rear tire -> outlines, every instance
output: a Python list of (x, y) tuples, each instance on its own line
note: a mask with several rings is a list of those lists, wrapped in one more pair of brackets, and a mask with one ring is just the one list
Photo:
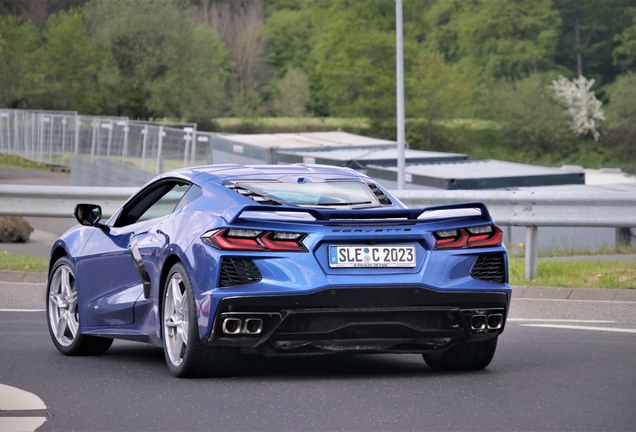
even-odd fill
[(81, 334), (79, 315), (78, 299), (74, 276), (71, 264), (67, 258), (63, 257), (57, 260), (53, 266), (47, 286), (47, 318), (48, 327), (53, 343), (61, 353), (70, 356), (81, 356), (100, 355), (107, 351), (112, 344), (113, 339), (85, 335)]
[(422, 354), (425, 362), (431, 369), (438, 370), (478, 370), (483, 369), (489, 365), (493, 358), (496, 350), (498, 336), (484, 341), (459, 343), (455, 345), (447, 350), (440, 353), (426, 353)]
[(164, 346), (164, 352), (168, 368), (175, 377), (187, 378), (217, 376), (223, 376), (228, 374), (236, 360), (238, 353), (237, 349), (229, 347), (220, 347), (208, 346), (200, 340), (194, 294), (189, 276), (183, 264), (178, 262), (171, 268), (163, 291), (162, 312), (162, 331)]

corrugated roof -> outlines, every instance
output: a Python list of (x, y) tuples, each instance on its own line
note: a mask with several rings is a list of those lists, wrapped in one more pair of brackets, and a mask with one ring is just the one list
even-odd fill
[(306, 149), (329, 148), (360, 147), (385, 147), (397, 145), (394, 141), (384, 140), (356, 135), (344, 132), (313, 132), (309, 133), (292, 133), (270, 134), (248, 134), (220, 135), (216, 138), (224, 140), (252, 146), (270, 149)]
[[(586, 174), (554, 168), (492, 160), (484, 161), (469, 161), (434, 164), (424, 164), (410, 165), (405, 168), (406, 182), (420, 185), (445, 189), (484, 189), (571, 184), (584, 184)], [(397, 179), (397, 167), (384, 167), (368, 165), (366, 174), (375, 178), (393, 180)]]
[[(361, 168), (369, 164), (380, 165), (393, 165), (397, 162), (398, 152), (397, 148), (373, 149), (366, 149), (354, 148), (352, 149), (322, 150), (320, 151), (282, 151), (278, 152), (278, 161), (289, 163), (313, 163), (334, 165), (341, 166), (349, 166), (355, 168)], [(407, 163), (434, 163), (467, 160), (468, 156), (463, 154), (435, 152), (405, 149), (405, 159)]]

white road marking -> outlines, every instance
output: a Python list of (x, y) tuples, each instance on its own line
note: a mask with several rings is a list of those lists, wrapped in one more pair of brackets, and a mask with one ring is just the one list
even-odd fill
[(537, 322), (559, 322), (582, 323), (592, 323), (596, 324), (607, 323), (614, 323), (617, 321), (597, 320), (587, 320), (565, 319), (549, 319), (527, 318), (508, 318), (507, 321), (518, 322), (530, 322), (528, 321)]
[[(46, 410), (46, 405), (38, 396), (20, 389), (6, 385), (0, 384), (0, 431), (26, 431), (30, 432), (34, 431), (46, 421), (47, 417), (41, 415), (41, 411)], [(21, 415), (17, 416), (11, 416), (15, 411), (19, 411)], [(23, 416), (23, 414), (28, 414), (31, 410), (34, 416)], [(7, 416), (2, 414), (6, 412)]]
[(47, 310), (45, 309), (0, 309), (0, 312), (44, 312)]
[(522, 324), (519, 326), (536, 327), (549, 328), (568, 329), (583, 330), (600, 331), (613, 332), (632, 333), (636, 333), (636, 329), (628, 329), (605, 327), (596, 327), (580, 326), (562, 325), (540, 324)]

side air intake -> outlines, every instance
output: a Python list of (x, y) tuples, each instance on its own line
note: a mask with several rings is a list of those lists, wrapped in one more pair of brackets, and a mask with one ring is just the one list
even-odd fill
[(381, 205), (390, 205), (394, 204), (391, 201), (382, 191), (376, 184), (372, 183), (367, 183), (367, 184), (370, 189), (374, 194), (378, 200)]
[(261, 195), (253, 192), (247, 189), (237, 185), (233, 183), (225, 184), (225, 187), (260, 204), (265, 205), (281, 205), (281, 203)]
[(233, 258), (223, 258), (221, 268), (219, 286), (223, 288), (243, 285), (258, 282), (262, 280), (262, 275), (253, 261), (249, 259)]
[(471, 276), (476, 279), (482, 280), (495, 283), (504, 283), (506, 280), (506, 276), (504, 258), (503, 254), (486, 254), (479, 256), (471, 271)]

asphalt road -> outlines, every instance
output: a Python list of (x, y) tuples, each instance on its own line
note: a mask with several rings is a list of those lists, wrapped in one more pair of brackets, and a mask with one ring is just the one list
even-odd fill
[(245, 356), (240, 360), (235, 377), (191, 380), (173, 378), (168, 372), (161, 349), (148, 345), (118, 340), (102, 357), (67, 358), (57, 352), (50, 341), (43, 312), (0, 312), (0, 383), (32, 392), (45, 402), (49, 419), (37, 430), (463, 430), (508, 430), (610, 431), (636, 430), (636, 303), (515, 299), (510, 319), (491, 366), (482, 372), (442, 373), (429, 370), (419, 355), (369, 355), (280, 358)]

